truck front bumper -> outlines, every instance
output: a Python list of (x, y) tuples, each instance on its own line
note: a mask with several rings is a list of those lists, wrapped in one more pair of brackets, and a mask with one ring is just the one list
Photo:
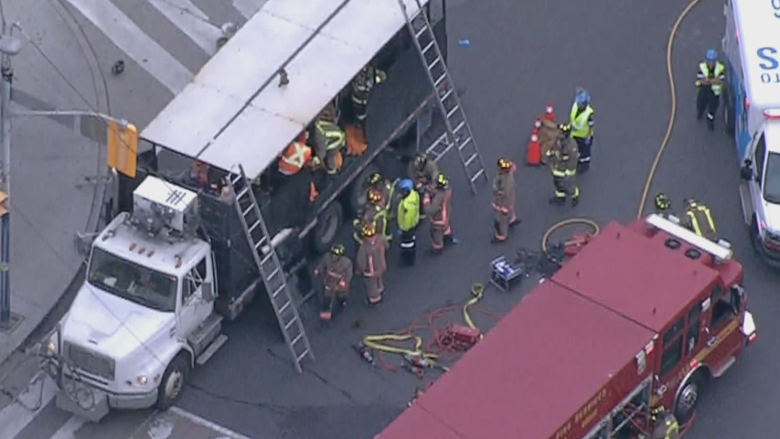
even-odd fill
[(154, 406), (157, 400), (158, 394), (158, 389), (145, 393), (114, 393), (98, 388), (93, 385), (82, 382), (61, 386), (56, 398), (56, 406), (62, 410), (76, 415), (94, 422), (99, 422), (111, 409), (130, 410), (146, 409)]
[(761, 257), (766, 264), (774, 268), (780, 268), (780, 252), (768, 249), (764, 244), (763, 241), (759, 241), (757, 247), (758, 247), (758, 251)]

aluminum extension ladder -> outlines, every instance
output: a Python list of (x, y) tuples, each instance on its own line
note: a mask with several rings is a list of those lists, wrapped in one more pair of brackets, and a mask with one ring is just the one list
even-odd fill
[(252, 248), (252, 255), (257, 266), (284, 337), (285, 341), (289, 348), (297, 372), (302, 373), (302, 362), (308, 355), (314, 362), (314, 355), (302, 321), (294, 301), (282, 266), (278, 256), (272, 244), (270, 236), (259, 206), (253, 192), (251, 183), (247, 178), (242, 167), (238, 166), (238, 173), (231, 173), (229, 180), (236, 210), (249, 244)]
[(437, 161), (457, 145), (458, 154), (465, 170), (472, 192), (476, 193), (475, 182), (481, 178), (490, 181), (480, 153), (451, 77), (446, 66), (443, 55), (435, 38), (434, 32), (420, 0), (414, 0), (420, 11), (414, 16), (410, 18), (406, 9), (405, 0), (397, 0), (406, 20), (408, 28), (432, 86), (437, 96), (437, 104), (445, 122), (446, 133), (441, 136), (430, 146), (425, 150), (427, 154)]

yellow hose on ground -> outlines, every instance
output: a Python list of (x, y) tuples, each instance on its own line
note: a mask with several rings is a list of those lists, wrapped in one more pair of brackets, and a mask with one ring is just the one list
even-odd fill
[(662, 156), (669, 142), (674, 127), (676, 115), (677, 103), (676, 87), (673, 72), (672, 59), (673, 47), (679, 27), (685, 18), (701, 0), (692, 0), (683, 10), (676, 20), (670, 32), (667, 44), (666, 55), (667, 73), (669, 81), (671, 102), (670, 114), (665, 135), (656, 154), (645, 183), (640, 200), (637, 217), (641, 218), (651, 185)]
[(601, 231), (599, 225), (594, 221), (588, 218), (579, 217), (577, 218), (571, 218), (565, 219), (554, 224), (547, 229), (543, 235), (541, 244), (544, 254), (549, 257), (548, 242), (551, 235), (556, 231), (562, 228), (570, 225), (581, 224), (589, 226), (592, 230), (593, 237)]

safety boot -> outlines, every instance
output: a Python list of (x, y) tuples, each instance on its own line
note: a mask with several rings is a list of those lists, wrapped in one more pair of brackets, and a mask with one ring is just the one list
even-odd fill
[(576, 207), (578, 205), (579, 201), (579, 196), (575, 197), (574, 196), (571, 200), (571, 205), (572, 207)]
[(565, 203), (566, 199), (565, 197), (559, 197), (553, 196), (555, 197), (552, 197), (548, 200), (549, 204), (562, 205)]

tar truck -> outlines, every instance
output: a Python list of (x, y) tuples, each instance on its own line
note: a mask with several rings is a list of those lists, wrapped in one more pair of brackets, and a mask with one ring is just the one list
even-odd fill
[(780, 0), (749, 1), (727, 0), (724, 9), (726, 20), (726, 29), (722, 44), (725, 57), (727, 83), (723, 92), (723, 106), (727, 130), (734, 136), (741, 168), (740, 194), (743, 212), (752, 244), (768, 263), (780, 267)]
[[(318, 0), (269, 0), (218, 52), (191, 81), (141, 133), (146, 149), (125, 142), (134, 163), (119, 180), (118, 203), (122, 209), (93, 241), (84, 282), (72, 305), (44, 347), (44, 365), (56, 378), (61, 390), (57, 406), (96, 421), (112, 408), (129, 409), (170, 406), (176, 401), (193, 367), (205, 363), (228, 339), (222, 332), (223, 319), (233, 320), (259, 291), (265, 291), (298, 373), (304, 359), (315, 360), (298, 308), (306, 295), (307, 262), (317, 253), (329, 248), (347, 211), (354, 210), (369, 174), (383, 169), (383, 163), (401, 154), (409, 131), (416, 140), (410, 149), (414, 154), (422, 141), (430, 140), (422, 150), (434, 161), (450, 150), (458, 152), (472, 184), (486, 175), (446, 65), (446, 10), (443, 2), (424, 0)], [(339, 109), (349, 99), (352, 79), (368, 64), (386, 72), (386, 79), (370, 94), (365, 132), (365, 154), (343, 158), (342, 170), (334, 175), (312, 176), (303, 185), (293, 177), (280, 176), (280, 155), (327, 107)], [(297, 196), (314, 179), (317, 183), (318, 196)], [(430, 127), (444, 127), (444, 134), (431, 132)], [(430, 117), (431, 108), (441, 116)]]
[(477, 344), (374, 439), (405, 439), (411, 437), (445, 439), (634, 439), (651, 437), (653, 413), (662, 405), (684, 425), (692, 419), (703, 387), (729, 370), (745, 347), (757, 338), (752, 316), (746, 309), (747, 297), (742, 285), (743, 270), (726, 242), (715, 243), (699, 237), (678, 225), (678, 220), (653, 215), (625, 226), (612, 222), (551, 278), (536, 287)]

